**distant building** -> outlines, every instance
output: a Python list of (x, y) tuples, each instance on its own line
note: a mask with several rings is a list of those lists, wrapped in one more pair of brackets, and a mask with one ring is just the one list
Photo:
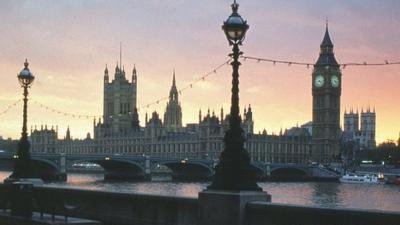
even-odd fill
[[(68, 128), (64, 139), (58, 139), (58, 130), (45, 128), (31, 130), (32, 152), (37, 153), (95, 154), (147, 155), (155, 157), (217, 159), (224, 147), (223, 137), (225, 132), (229, 127), (229, 115), (225, 115), (222, 108), (219, 117), (208, 109), (204, 116), (199, 110), (199, 122), (182, 126), (182, 110), (175, 78), (175, 72), (173, 75), (172, 84), (163, 120), (157, 112), (152, 112), (150, 119), (146, 112), (144, 127), (140, 126), (136, 105), (136, 93), (137, 75), (136, 68), (133, 69), (132, 82), (126, 80), (124, 70), (116, 66), (114, 78), (110, 83), (107, 67), (104, 73), (104, 98), (103, 105), (104, 120), (93, 121), (94, 135), (92, 139), (89, 134), (86, 139), (78, 140), (72, 138), (70, 129)], [(246, 139), (245, 147), (249, 152), (252, 161), (278, 163), (307, 163), (310, 157), (311, 145), (311, 135), (304, 129), (300, 132), (288, 132), (288, 135), (267, 135), (265, 130), (260, 134), (254, 134), (254, 127), (253, 112), (250, 104), (242, 113), (242, 126)]]
[(376, 113), (374, 108), (371, 112), (369, 107), (365, 112), (362, 110), (360, 115), (358, 111), (354, 111), (351, 109), (348, 113), (345, 109), (344, 118), (344, 135), (347, 140), (355, 141), (359, 145), (360, 150), (371, 149), (376, 148), (376, 142), (375, 138), (376, 134)]

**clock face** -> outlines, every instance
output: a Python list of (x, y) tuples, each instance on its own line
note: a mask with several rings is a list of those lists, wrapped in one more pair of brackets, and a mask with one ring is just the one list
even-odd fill
[(324, 83), (324, 77), (321, 75), (317, 75), (315, 78), (314, 85), (317, 87), (322, 87)]
[(331, 77), (331, 83), (332, 87), (338, 87), (339, 85), (339, 81), (338, 77), (334, 75), (334, 76)]

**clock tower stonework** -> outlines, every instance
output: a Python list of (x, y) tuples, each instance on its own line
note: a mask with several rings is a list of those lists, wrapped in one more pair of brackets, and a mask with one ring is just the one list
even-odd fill
[(330, 38), (327, 25), (323, 41), (320, 46), (320, 52), (319, 57), (314, 67), (312, 75), (313, 116), (312, 141), (312, 151), (311, 156), (313, 161), (325, 164), (334, 161), (340, 153), (340, 138), (341, 134), (340, 123), (340, 104), (342, 73), (341, 75), (340, 66), (335, 59), (333, 49), (333, 44)]

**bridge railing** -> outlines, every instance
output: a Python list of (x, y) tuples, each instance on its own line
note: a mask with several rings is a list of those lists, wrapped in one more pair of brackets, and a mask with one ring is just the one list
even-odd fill
[(248, 221), (248, 225), (400, 225), (400, 213), (396, 212), (392, 212), (371, 210), (351, 209), (327, 208), (311, 206), (304, 206), (281, 204), (277, 204), (262, 202), (250, 202), (246, 208), (246, 217)]

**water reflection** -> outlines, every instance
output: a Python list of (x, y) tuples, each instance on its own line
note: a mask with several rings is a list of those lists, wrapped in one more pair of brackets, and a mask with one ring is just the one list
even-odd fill
[(319, 205), (329, 207), (336, 207), (341, 206), (341, 201), (339, 197), (338, 198), (339, 192), (340, 192), (338, 186), (339, 188), (340, 183), (324, 182), (314, 182), (316, 183), (312, 183), (313, 188), (312, 201), (313, 202), (317, 205)]
[[(354, 208), (375, 209), (396, 211), (400, 211), (400, 186), (380, 185), (348, 184), (316, 182), (308, 182), (304, 183), (298, 182), (263, 182), (258, 184), (272, 196), (272, 202), (279, 203), (305, 205), (313, 206)], [(210, 184), (205, 182), (171, 182), (166, 178), (160, 177), (151, 182), (103, 182), (103, 174), (69, 174), (67, 183), (51, 183), (45, 185), (50, 186), (85, 189), (129, 193), (139, 193), (172, 196), (198, 197), (198, 192), (205, 189)], [(4, 180), (11, 172), (0, 172), (0, 180)]]

